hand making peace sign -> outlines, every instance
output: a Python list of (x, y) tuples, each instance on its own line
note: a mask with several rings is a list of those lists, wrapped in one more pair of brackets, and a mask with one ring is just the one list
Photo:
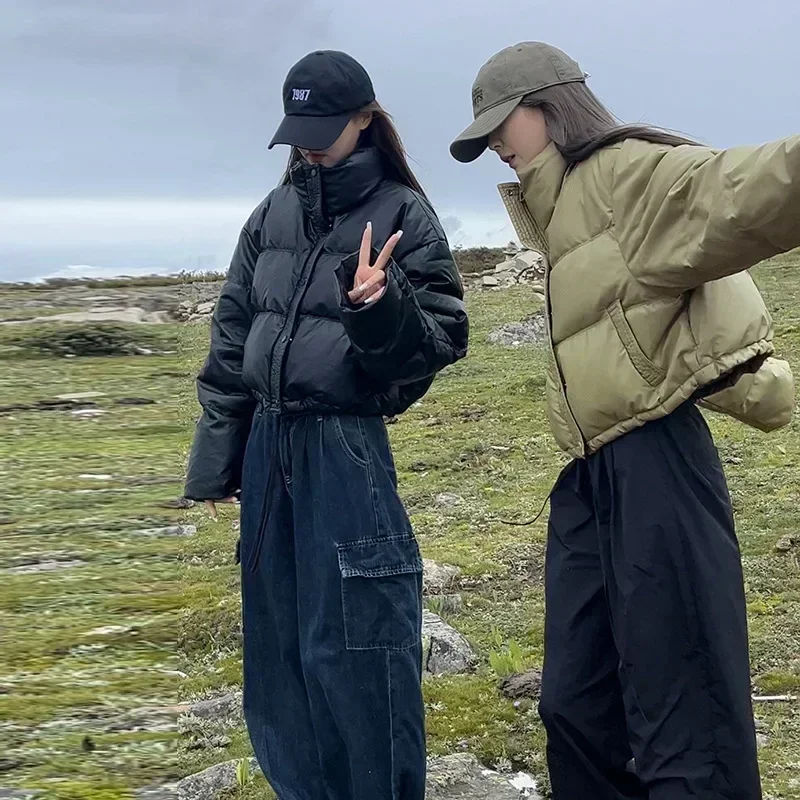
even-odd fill
[(394, 250), (402, 235), (403, 231), (398, 231), (390, 237), (378, 256), (374, 265), (370, 265), (370, 261), (372, 249), (372, 224), (368, 221), (363, 235), (359, 255), (359, 261), (355, 276), (353, 289), (347, 294), (352, 304), (362, 302), (366, 304), (376, 302), (384, 294), (386, 282), (386, 268)]

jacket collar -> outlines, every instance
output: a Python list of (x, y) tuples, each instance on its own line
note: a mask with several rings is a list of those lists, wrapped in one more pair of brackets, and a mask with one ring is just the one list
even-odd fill
[(313, 218), (320, 216), (328, 220), (347, 212), (363, 203), (377, 188), (383, 179), (383, 170), (379, 150), (372, 148), (358, 149), (347, 159), (331, 168), (322, 168), (300, 160), (291, 171), (291, 181), (297, 192), (304, 211)]
[(522, 169), (518, 175), (525, 203), (534, 219), (542, 230), (546, 230), (551, 221), (567, 170), (567, 163), (555, 145), (552, 143), (528, 165)]

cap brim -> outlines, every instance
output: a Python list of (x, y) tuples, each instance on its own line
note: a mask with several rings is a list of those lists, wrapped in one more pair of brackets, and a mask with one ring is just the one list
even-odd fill
[(307, 150), (318, 151), (326, 150), (332, 146), (343, 132), (352, 116), (350, 113), (332, 116), (312, 116), (290, 115), (285, 116), (268, 147), (270, 149), (279, 144), (289, 145)]
[(453, 142), (450, 147), (451, 155), (457, 160), (463, 163), (471, 162), (478, 158), (488, 146), (488, 138), (497, 128), (501, 126), (522, 100), (522, 96), (505, 101), (494, 106), (481, 113), (470, 126), (465, 129)]

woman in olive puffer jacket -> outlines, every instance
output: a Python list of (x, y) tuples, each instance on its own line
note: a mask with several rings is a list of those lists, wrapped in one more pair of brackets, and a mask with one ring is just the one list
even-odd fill
[(750, 688), (746, 611), (741, 563), (729, 495), (720, 461), (698, 403), (768, 431), (789, 423), (795, 392), (789, 365), (773, 357), (773, 324), (747, 269), (763, 259), (800, 246), (800, 135), (763, 146), (715, 151), (654, 128), (619, 125), (587, 87), (579, 64), (552, 46), (529, 41), (500, 51), (479, 71), (472, 94), (475, 121), (450, 147), (457, 160), (471, 161), (488, 147), (513, 168), (520, 181), (499, 187), (523, 243), (547, 255), (546, 305), (551, 355), (547, 381), (548, 411), (556, 441), (575, 459), (562, 473), (552, 494), (546, 568), (545, 658), (540, 711), (548, 733), (548, 761), (555, 800), (646, 798), (653, 800), (757, 800), (761, 796)]

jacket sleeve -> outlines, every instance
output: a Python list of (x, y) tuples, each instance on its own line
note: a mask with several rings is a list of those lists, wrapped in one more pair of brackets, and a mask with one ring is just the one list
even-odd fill
[(459, 272), (444, 234), (433, 212), (421, 204), (413, 209), (402, 222), (404, 233), (386, 270), (387, 280), (385, 294), (373, 305), (352, 305), (346, 296), (352, 286), (358, 262), (358, 253), (346, 258), (337, 270), (340, 298), (339, 313), (355, 352), (364, 369), (376, 380), (389, 384), (407, 384), (430, 378), (440, 370), (466, 355), (468, 339), (468, 321), (463, 299), (463, 288)]
[(241, 380), (244, 347), (254, 315), (250, 297), (254, 269), (258, 255), (259, 223), (264, 207), (263, 203), (253, 214), (242, 231), (212, 317), (210, 351), (197, 379), (197, 393), (203, 412), (196, 426), (188, 467), (184, 497), (197, 500), (219, 500), (232, 495), (240, 489), (242, 463), (255, 405), (255, 399)]
[(759, 147), (739, 147), (721, 152), (694, 146), (664, 147), (631, 140), (623, 145), (615, 163), (611, 197), (615, 229), (620, 248), (633, 275), (643, 283), (679, 293), (751, 267), (765, 259), (800, 246), (800, 134)]

